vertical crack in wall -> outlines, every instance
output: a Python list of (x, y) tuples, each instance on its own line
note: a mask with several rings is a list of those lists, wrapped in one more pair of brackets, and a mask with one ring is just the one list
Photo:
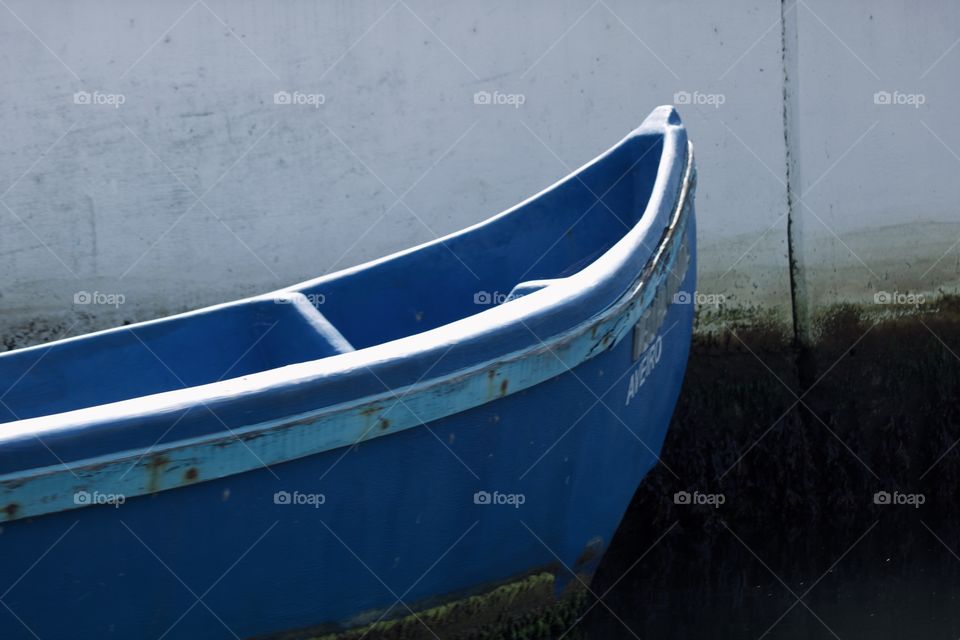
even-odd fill
[[(785, 152), (788, 264), (796, 374), (801, 393), (812, 386), (816, 373), (816, 367), (813, 356), (813, 342), (804, 256), (802, 213), (802, 187), (800, 170), (801, 164), (799, 130), (799, 43), (798, 38), (799, 0), (781, 0), (781, 52), (783, 76), (782, 98), (783, 102), (783, 125)], [(802, 410), (801, 421), (805, 423), (809, 418)]]
[(798, 49), (798, 3), (781, 0), (781, 52), (783, 76), (782, 96), (783, 104), (783, 126), (785, 149), (785, 164), (787, 211), (787, 232), (789, 279), (794, 343), (797, 348), (805, 349), (811, 346), (811, 335), (808, 302), (802, 251), (802, 213), (800, 209), (801, 190), (799, 146), (799, 72)]

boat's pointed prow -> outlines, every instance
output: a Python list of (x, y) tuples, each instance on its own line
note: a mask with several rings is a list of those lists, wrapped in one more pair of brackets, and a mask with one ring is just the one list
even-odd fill
[(686, 154), (688, 141), (686, 128), (677, 109), (671, 105), (661, 105), (654, 109), (635, 130), (631, 132), (630, 137), (639, 138), (663, 138), (667, 155), (665, 160), (667, 164), (671, 164), (679, 158), (683, 158)]
[(657, 107), (645, 118), (643, 122), (637, 130), (645, 130), (652, 129), (661, 132), (669, 126), (683, 126), (682, 120), (678, 111), (673, 105), (662, 105)]

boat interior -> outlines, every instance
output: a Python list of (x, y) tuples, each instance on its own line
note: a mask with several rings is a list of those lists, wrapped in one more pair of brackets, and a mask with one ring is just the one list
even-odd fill
[(8, 391), (0, 398), (0, 422), (16, 421), (219, 381), (362, 349), (439, 327), (549, 286), (583, 269), (614, 245), (639, 221), (651, 194), (661, 158), (662, 134), (631, 135), (602, 157), (533, 198), (492, 219), (446, 238), (364, 265), (312, 280), (284, 291), (144, 323), (135, 324), (0, 355), (0, 385)]

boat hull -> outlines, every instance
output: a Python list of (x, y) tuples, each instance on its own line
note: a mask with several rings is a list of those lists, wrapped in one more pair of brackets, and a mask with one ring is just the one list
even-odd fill
[[(534, 336), (539, 346), (472, 370), (398, 391), (390, 397), (305, 419), (299, 416), (218, 439), (179, 442), (135, 457), (94, 460), (5, 476), (1, 486), (10, 508), (0, 531), (1, 603), (0, 637), (53, 640), (82, 637), (252, 638), (305, 630), (342, 630), (401, 616), (533, 573), (552, 572), (558, 592), (572, 581), (587, 581), (614, 533), (639, 482), (657, 461), (684, 376), (693, 323), (696, 264), (692, 161), (689, 157), (671, 223), (655, 241), (657, 251), (621, 300), (562, 336)], [(354, 441), (316, 451), (318, 432), (331, 431), (337, 420), (359, 422)]]

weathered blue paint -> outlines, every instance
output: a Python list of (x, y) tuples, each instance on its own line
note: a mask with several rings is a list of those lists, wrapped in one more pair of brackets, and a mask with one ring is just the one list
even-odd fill
[[(246, 637), (323, 624), (346, 626), (407, 612), (405, 605), (464, 593), (544, 566), (590, 572), (590, 559), (608, 542), (638, 482), (656, 460), (683, 376), (692, 325), (692, 304), (674, 304), (674, 293), (695, 288), (693, 169), (684, 128), (672, 108), (660, 108), (614, 148), (561, 182), (489, 221), (424, 246), (262, 297), (1, 355), (7, 421), (0, 430), (0, 567), (2, 637)], [(522, 496), (506, 504), (475, 504), (477, 491)], [(123, 504), (89, 504), (122, 495)]]

